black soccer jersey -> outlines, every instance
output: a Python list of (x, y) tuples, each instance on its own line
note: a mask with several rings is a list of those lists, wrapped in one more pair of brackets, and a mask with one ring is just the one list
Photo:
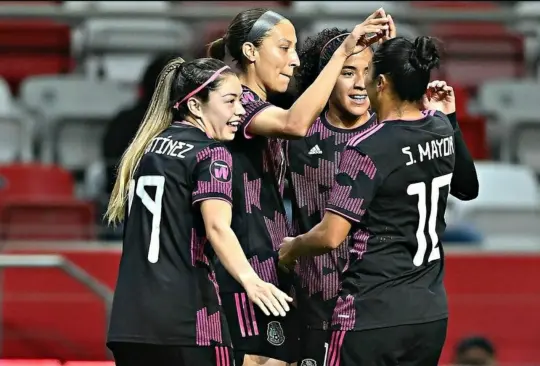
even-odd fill
[(444, 257), (440, 239), (445, 229), (444, 217), (455, 158), (452, 125), (443, 113), (430, 111), (423, 119), (411, 121), (399, 120), (381, 122), (352, 138), (343, 153), (339, 170), (327, 209), (348, 219), (353, 225), (351, 232), (352, 239), (349, 248), (349, 264), (343, 275), (342, 285), (332, 319), (332, 328), (344, 330), (359, 330), (432, 321), (447, 317), (447, 303), (443, 280)]
[(200, 129), (181, 123), (174, 123), (150, 143), (139, 164), (129, 190), (128, 212), (124, 230), (123, 248), (110, 323), (108, 341), (135, 342), (166, 345), (195, 346), (230, 346), (230, 337), (225, 318), (223, 314), (212, 262), (214, 255), (211, 247), (206, 238), (204, 224), (198, 202), (208, 199), (219, 199), (232, 203), (232, 157), (222, 144), (210, 139)]
[[(277, 264), (277, 251), (283, 238), (288, 235), (288, 230), (284, 206), (282, 201), (284, 185), (285, 163), (282, 139), (252, 136), (245, 130), (255, 116), (271, 104), (261, 100), (257, 95), (244, 85), (241, 100), (246, 112), (242, 120), (241, 129), (237, 132), (234, 140), (227, 145), (232, 155), (235, 168), (233, 175), (233, 214), (232, 227), (251, 265), (262, 280), (278, 285)], [(222, 266), (218, 264), (217, 271), (221, 291), (226, 293), (243, 292), (242, 288), (233, 277), (228, 274)]]
[[(289, 172), (289, 183), (292, 195), (293, 221), (294, 235), (306, 233), (322, 220), (333, 183), (337, 173), (343, 150), (348, 140), (355, 135), (376, 123), (375, 114), (363, 125), (353, 129), (343, 129), (331, 126), (324, 112), (315, 122), (309, 130), (305, 138), (287, 141), (286, 154)], [(346, 264), (348, 256), (348, 238), (343, 245), (330, 253), (314, 257), (300, 257), (297, 269), (299, 280), (296, 293), (304, 324), (314, 329), (327, 329), (331, 319), (340, 283), (340, 274)]]

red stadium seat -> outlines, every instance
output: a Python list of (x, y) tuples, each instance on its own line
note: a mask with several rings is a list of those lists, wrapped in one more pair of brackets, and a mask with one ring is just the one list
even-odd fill
[(12, 359), (14, 360), (9, 360), (3, 359), (5, 360), (0, 360), (0, 366), (61, 366), (60, 362), (56, 360), (20, 360)]
[[(522, 77), (525, 73), (525, 64), (524, 41), (523, 36), (506, 28), (504, 24), (481, 22), (442, 22), (430, 24), (425, 33), (441, 39), (445, 52), (445, 56), (442, 63), (442, 78), (453, 84), (458, 83), (472, 91), (480, 84), (487, 80), (494, 79)], [(414, 1), (409, 3), (414, 7), (423, 8), (458, 9), (464, 11), (470, 10), (495, 9), (500, 6), (495, 2), (481, 1), (476, 2), (470, 1)]]
[[(21, 80), (32, 75), (54, 74), (70, 72), (73, 68), (73, 63), (70, 52), (70, 29), (68, 25), (38, 20), (31, 21), (27, 20), (1, 20), (0, 25), (0, 75), (6, 79), (12, 88), (12, 92), (16, 94)], [(17, 5), (28, 5), (23, 2)]]
[(79, 201), (73, 197), (74, 189), (73, 179), (70, 173), (57, 166), (48, 166), (37, 164), (14, 164), (16, 165), (0, 166), (0, 238), (34, 240), (38, 239), (59, 240), (88, 240), (94, 238), (93, 226), (94, 220), (94, 209), (91, 203)]
[(3, 200), (10, 199), (16, 199), (20, 197), (31, 198), (74, 197), (74, 180), (71, 174), (67, 171), (58, 166), (52, 165), (32, 164), (16, 164), (0, 166), (0, 206)]
[(467, 145), (472, 156), (475, 160), (488, 159), (490, 155), (487, 142), (486, 121), (484, 117), (479, 116), (459, 115), (458, 113), (458, 122), (463, 135), (463, 137)]
[(115, 362), (113, 361), (72, 361), (65, 363), (64, 366), (115, 366)]

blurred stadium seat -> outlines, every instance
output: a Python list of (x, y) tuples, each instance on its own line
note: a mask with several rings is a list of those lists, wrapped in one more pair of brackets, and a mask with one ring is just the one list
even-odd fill
[[(540, 82), (534, 79), (518, 80), (500, 80), (486, 81), (479, 86), (477, 101), (479, 110), (490, 118), (493, 123), (498, 123), (491, 137), (492, 141), (501, 145), (501, 158), (508, 162), (520, 162), (531, 166), (536, 169), (537, 173), (540, 173), (540, 163), (533, 157), (538, 156), (540, 150), (537, 141), (530, 141), (530, 136), (537, 136), (540, 132), (540, 117), (538, 112), (540, 89)], [(524, 133), (529, 134), (523, 137)]]
[(77, 200), (74, 196), (74, 184), (72, 176), (65, 170), (57, 166), (45, 166), (37, 164), (0, 166), (0, 238), (8, 240), (13, 239), (57, 239), (84, 239), (89, 240), (94, 237), (94, 210), (92, 204)]
[(115, 366), (115, 363), (112, 361), (68, 361), (68, 362), (63, 365), (65, 366)]
[(14, 161), (20, 161), (27, 162), (33, 160), (33, 152), (34, 132), (32, 120), (26, 117), (18, 107), (12, 97), (9, 86), (4, 79), (0, 76), (0, 163), (4, 163)]
[(92, 162), (100, 159), (101, 140), (106, 124), (120, 109), (129, 105), (135, 101), (136, 88), (122, 85), (112, 80), (92, 80), (76, 75), (69, 76), (48, 76), (27, 78), (21, 86), (21, 102), (24, 107), (38, 115), (42, 122), (41, 134), (43, 147), (41, 160), (45, 162), (57, 162), (68, 169), (78, 171), (84, 170), (86, 166)]
[(0, 360), (0, 366), (61, 366), (60, 362), (56, 360)]

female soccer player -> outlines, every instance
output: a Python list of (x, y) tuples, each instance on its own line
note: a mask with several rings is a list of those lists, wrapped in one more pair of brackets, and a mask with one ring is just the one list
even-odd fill
[[(228, 55), (237, 62), (240, 80), (243, 84), (242, 103), (246, 110), (240, 130), (230, 148), (236, 168), (233, 179), (234, 213), (232, 226), (250, 262), (260, 276), (268, 282), (285, 286), (283, 277), (278, 279), (277, 262), (277, 250), (282, 239), (288, 232), (282, 198), (285, 169), (285, 162), (282, 141), (276, 137), (292, 138), (304, 136), (325, 106), (337, 79), (347, 58), (361, 51), (380, 38), (388, 28), (388, 20), (381, 9), (374, 13), (348, 35), (334, 53), (315, 81), (296, 101), (290, 109), (282, 109), (267, 102), (267, 96), (271, 93), (282, 93), (286, 91), (294, 71), (299, 62), (295, 47), (297, 42), (295, 29), (289, 20), (274, 12), (266, 9), (251, 9), (238, 14), (229, 26), (225, 36), (210, 45), (209, 56), (223, 60)], [(269, 358), (290, 362), (297, 361), (298, 326), (291, 314), (284, 319), (265, 316), (251, 305), (244, 292), (232, 278), (218, 268), (218, 278), (235, 348), (235, 357), (237, 365), (260, 364), (269, 365)], [(368, 32), (375, 35), (369, 39)], [(244, 364), (244, 355), (248, 355)]]
[[(321, 221), (346, 142), (356, 134), (376, 123), (376, 115), (370, 112), (364, 77), (373, 53), (372, 48), (367, 48), (360, 53), (350, 56), (344, 64), (325, 108), (303, 139), (287, 141), (285, 150), (287, 159), (289, 184), (292, 200), (293, 231), (295, 235), (306, 233)], [(299, 277), (296, 288), (296, 296), (298, 305), (300, 324), (300, 350), (299, 364), (310, 361), (323, 366), (325, 352), (323, 346), (326, 341), (334, 306), (338, 293), (340, 276), (348, 257), (348, 248), (345, 240), (344, 244), (328, 254), (315, 257), (301, 257), (295, 271)], [(296, 79), (299, 91), (302, 92), (310, 86), (349, 33), (345, 30), (330, 28), (322, 31), (312, 38), (306, 40), (300, 51), (300, 65)], [(382, 41), (396, 37), (396, 30), (391, 16), (387, 15), (389, 22), (389, 33)]]
[(298, 257), (324, 254), (338, 247), (351, 231), (349, 259), (333, 314), (331, 327), (333, 331), (326, 347), (325, 364), (329, 366), (369, 365), (437, 365), (445, 339), (448, 313), (443, 280), (444, 254), (439, 240), (445, 228), (444, 214), (455, 164), (454, 130), (458, 127), (445, 116), (456, 111), (453, 89), (442, 82), (429, 83), (430, 71), (439, 65), (439, 53), (433, 39), (419, 36), (414, 43), (401, 37), (388, 40), (376, 51), (366, 73), (366, 88), (371, 104), (380, 122), (352, 138), (346, 145), (323, 220), (305, 235), (285, 239), (279, 252), (282, 265), (291, 266)]
[(126, 218), (122, 255), (110, 322), (108, 344), (119, 366), (175, 365), (198, 366), (230, 366), (233, 362), (230, 337), (221, 304), (212, 263), (214, 252), (223, 265), (244, 288), (249, 299), (267, 315), (284, 316), (292, 299), (271, 284), (262, 281), (249, 264), (230, 226), (232, 211), (232, 157), (220, 141), (233, 140), (245, 111), (240, 102), (242, 90), (238, 77), (223, 62), (211, 59), (202, 59), (186, 62), (179, 58), (171, 61), (160, 74), (157, 86), (143, 121), (134, 139), (123, 156), (107, 213), (110, 223)]

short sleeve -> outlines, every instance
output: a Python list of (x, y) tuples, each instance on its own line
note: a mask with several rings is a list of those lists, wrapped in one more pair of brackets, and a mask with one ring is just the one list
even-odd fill
[(370, 156), (360, 151), (357, 147), (351, 146), (347, 146), (342, 156), (338, 173), (335, 177), (335, 180), (326, 210), (340, 215), (353, 222), (360, 222), (365, 211), (374, 197), (379, 186), (382, 180), (381, 174)]
[(220, 199), (228, 202), (232, 205), (232, 158), (230, 152), (223, 146), (218, 145), (208, 147), (201, 151), (197, 155), (197, 162), (194, 171), (193, 177), (195, 185), (195, 189), (192, 194), (192, 204), (209, 199)]
[(245, 113), (242, 117), (242, 124), (240, 128), (240, 132), (244, 138), (248, 139), (252, 139), (254, 136), (248, 133), (247, 129), (249, 125), (252, 121), (260, 112), (269, 107), (273, 105), (272, 104), (262, 100), (254, 95), (251, 91), (245, 91), (242, 93), (241, 102), (245, 110)]

